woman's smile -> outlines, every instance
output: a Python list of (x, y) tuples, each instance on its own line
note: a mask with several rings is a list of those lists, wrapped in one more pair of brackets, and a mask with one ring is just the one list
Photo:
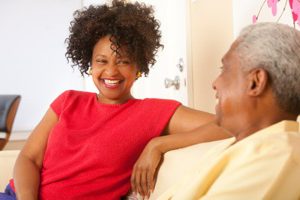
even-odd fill
[(111, 89), (115, 89), (119, 87), (124, 81), (125, 80), (115, 79), (101, 79), (101, 80), (105, 87)]

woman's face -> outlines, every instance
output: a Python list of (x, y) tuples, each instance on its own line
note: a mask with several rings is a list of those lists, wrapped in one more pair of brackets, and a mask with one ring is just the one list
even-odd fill
[(95, 45), (93, 51), (91, 64), (92, 68), (92, 78), (95, 85), (99, 91), (99, 99), (102, 103), (113, 104), (118, 104), (126, 102), (128, 99), (132, 98), (131, 93), (131, 88), (136, 78), (138, 70), (136, 64), (129, 59), (124, 51), (120, 50), (120, 55), (117, 55), (111, 48), (112, 44), (110, 40), (110, 36), (105, 36), (100, 39)]

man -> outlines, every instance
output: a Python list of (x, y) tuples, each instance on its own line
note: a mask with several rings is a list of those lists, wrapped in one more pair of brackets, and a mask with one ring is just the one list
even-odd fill
[(208, 153), (199, 163), (196, 170), (179, 183), (174, 185), (161, 196), (159, 200), (170, 199), (182, 200), (203, 199), (231, 200), (250, 199), (270, 199), (287, 200), (300, 198), (300, 141), (299, 124), (295, 121), (300, 112), (300, 32), (285, 25), (270, 23), (259, 23), (245, 28), (222, 59), (222, 71), (213, 84), (218, 102), (216, 106), (217, 123), (231, 132), (234, 137), (226, 140)]

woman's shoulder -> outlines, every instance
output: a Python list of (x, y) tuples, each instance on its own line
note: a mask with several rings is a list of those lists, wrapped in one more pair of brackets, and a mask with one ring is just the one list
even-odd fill
[(176, 104), (182, 104), (178, 101), (173, 99), (169, 99), (155, 98), (146, 98), (142, 100), (143, 102), (155, 104), (163, 104), (167, 103)]
[(146, 98), (141, 100), (142, 104), (143, 105), (152, 108), (150, 107), (155, 108), (160, 108), (164, 109), (172, 107), (176, 107), (175, 108), (181, 105), (181, 103), (179, 101), (171, 99), (152, 98)]
[(91, 100), (93, 100), (94, 97), (95, 99), (96, 93), (88, 92), (84, 91), (72, 90), (67, 90), (63, 92), (54, 100), (54, 102), (52, 103), (58, 104), (62, 104), (66, 105), (71, 103), (72, 104), (75, 102), (83, 102)]
[(88, 103), (86, 102), (94, 102), (94, 101), (96, 97), (96, 93), (89, 92), (83, 91), (71, 90), (67, 90), (63, 92), (51, 103), (52, 110), (53, 109), (58, 115), (66, 108), (70, 108), (74, 109), (74, 107), (85, 105)]
[(83, 91), (75, 90), (68, 90), (64, 91), (61, 95), (62, 95), (68, 98), (79, 98), (94, 97), (96, 94), (92, 92)]
[(96, 93), (86, 91), (72, 90), (66, 90), (62, 93), (65, 93), (77, 96), (84, 96), (89, 95), (93, 95)]

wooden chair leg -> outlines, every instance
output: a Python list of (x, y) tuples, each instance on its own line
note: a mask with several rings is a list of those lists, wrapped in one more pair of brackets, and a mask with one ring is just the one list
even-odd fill
[(0, 139), (0, 150), (3, 150), (5, 145), (7, 144), (7, 140), (5, 139)]

